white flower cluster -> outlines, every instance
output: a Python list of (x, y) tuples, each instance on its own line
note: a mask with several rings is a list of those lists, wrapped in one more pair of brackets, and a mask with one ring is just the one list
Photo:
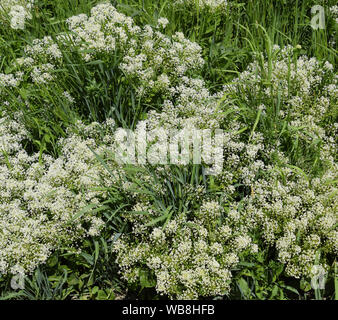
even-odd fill
[(16, 30), (19, 29), (23, 30), (25, 28), (25, 24), (26, 20), (32, 19), (31, 11), (34, 5), (34, 0), (2, 0), (0, 4), (0, 15), (3, 16), (7, 14), (10, 19), (11, 28)]
[[(308, 100), (312, 98), (312, 94), (319, 88), (327, 78), (332, 78), (333, 67), (329, 62), (321, 63), (315, 58), (310, 58), (306, 56), (301, 56), (295, 61), (295, 53), (296, 48), (289, 46), (282, 48), (277, 45), (274, 45), (271, 52), (271, 66), (262, 53), (257, 56), (255, 61), (248, 66), (247, 70), (241, 73), (239, 77), (235, 79), (234, 84), (225, 86), (225, 92), (242, 89), (249, 94), (245, 95), (262, 93), (266, 97), (279, 94), (284, 101), (293, 97), (298, 93), (299, 99)], [(269, 80), (270, 84), (265, 84), (265, 80)], [(302, 107), (300, 102), (298, 108)]]
[[(114, 250), (117, 254), (117, 262), (121, 270), (122, 277), (131, 283), (139, 283), (142, 272), (148, 272), (150, 277), (154, 277), (156, 281), (156, 289), (158, 293), (168, 296), (172, 299), (196, 299), (200, 297), (209, 297), (227, 294), (231, 280), (231, 268), (239, 262), (238, 254), (245, 251), (250, 252), (254, 247), (247, 235), (235, 231), (231, 225), (220, 223), (223, 210), (217, 202), (203, 202), (201, 209), (192, 214), (190, 218), (183, 214), (178, 214), (162, 227), (156, 227), (147, 232), (137, 233), (137, 239), (129, 239), (126, 234), (114, 243)], [(130, 215), (131, 220), (135, 222), (135, 215)]]
[[(313, 266), (319, 264), (315, 257), (320, 249), (322, 257), (323, 268), (326, 268), (325, 259), (326, 254), (338, 254), (338, 240), (337, 224), (338, 216), (338, 200), (336, 196), (337, 190), (333, 181), (337, 176), (337, 165), (335, 165), (322, 177), (313, 179), (309, 181), (302, 175), (287, 167), (282, 169), (280, 173), (270, 171), (270, 176), (256, 181), (252, 186), (254, 194), (246, 199), (246, 203), (239, 219), (248, 225), (252, 232), (260, 230), (267, 244), (274, 246), (277, 250), (278, 260), (286, 265), (286, 274), (298, 278), (304, 275), (310, 277)], [(280, 182), (282, 174), (286, 181)]]
[(338, 6), (336, 5), (331, 7), (330, 6), (329, 10), (335, 20), (336, 23), (338, 23)]
[[(95, 156), (89, 147), (100, 153), (95, 138), (95, 133), (98, 129), (98, 124), (86, 127), (79, 123), (77, 128), (84, 133), (80, 135), (69, 132), (68, 137), (59, 141), (61, 152), (59, 157), (55, 159), (47, 155), (40, 157), (39, 153), (29, 154), (24, 148), (24, 143), (29, 141), (29, 136), (22, 124), (19, 115), (12, 119), (6, 115), (0, 118), (0, 247), (0, 272), (4, 274), (9, 273), (15, 273), (16, 269), (21, 268), (27, 273), (31, 272), (40, 264), (45, 262), (53, 250), (60, 246), (64, 247), (71, 246), (77, 241), (88, 235), (97, 235), (104, 224), (100, 217), (92, 214), (89, 210), (76, 219), (76, 215), (89, 204), (99, 204), (105, 196), (102, 192), (95, 190), (99, 183), (99, 179), (102, 169), (97, 165)], [(104, 141), (111, 141), (108, 134)]]
[(148, 113), (149, 126), (153, 128), (157, 127), (170, 128), (207, 128), (211, 129), (215, 128), (219, 128), (219, 123), (223, 117), (219, 115), (223, 112), (219, 107), (218, 97), (211, 94), (207, 88), (203, 80), (183, 76), (178, 85), (170, 89), (170, 96), (164, 101), (161, 112), (158, 112), (153, 110)]
[[(338, 92), (338, 77), (334, 74), (332, 65), (328, 62), (323, 63), (314, 58), (309, 58), (306, 56), (295, 57), (295, 48), (288, 46), (281, 48), (276, 44), (272, 49), (272, 61), (268, 62), (263, 55), (258, 56), (256, 60), (248, 66), (247, 70), (241, 73), (239, 77), (230, 84), (224, 86), (224, 94), (229, 95), (240, 95), (247, 103), (252, 104), (252, 97), (260, 97), (260, 100), (267, 101), (275, 100), (278, 96), (280, 100), (280, 108), (278, 116), (281, 119), (289, 119), (290, 126), (294, 127), (300, 138), (308, 143), (312, 143), (315, 137), (324, 141), (328, 148), (332, 149), (332, 139), (337, 133), (337, 128), (331, 121), (327, 121), (335, 113), (334, 108), (337, 104)], [(261, 104), (257, 107), (266, 114), (266, 106)]]
[[(212, 118), (215, 126), (214, 113), (210, 103), (200, 103), (210, 99), (210, 94), (202, 80), (188, 77), (191, 72), (200, 70), (204, 63), (201, 54), (201, 47), (197, 44), (186, 39), (182, 33), (178, 32), (171, 37), (167, 36), (160, 32), (158, 28), (164, 28), (168, 22), (166, 18), (159, 18), (157, 28), (147, 25), (142, 28), (136, 25), (132, 18), (118, 12), (111, 4), (103, 3), (92, 8), (90, 17), (84, 14), (72, 17), (67, 20), (70, 34), (66, 36), (62, 34), (56, 36), (57, 43), (48, 36), (35, 40), (25, 48), (25, 55), (16, 61), (17, 69), (25, 74), (25, 78), (31, 80), (33, 84), (47, 84), (54, 80), (57, 75), (53, 70), (61, 68), (63, 63), (62, 50), (79, 51), (85, 61), (101, 59), (109, 63), (117, 55), (121, 57), (118, 67), (124, 74), (132, 87), (137, 88), (137, 92), (144, 100), (157, 99), (161, 97), (167, 99), (164, 108), (171, 108), (173, 101), (177, 101), (176, 110), (181, 109), (191, 121), (205, 123), (206, 118)], [(179, 115), (177, 111), (175, 117), (171, 119), (172, 123)], [(171, 113), (167, 110), (163, 115)], [(179, 121), (175, 120), (177, 126)]]
[(18, 87), (23, 79), (23, 75), (22, 72), (18, 72), (15, 74), (6, 74), (0, 73), (0, 92), (4, 90), (6, 87), (9, 88), (14, 88)]
[[(148, 25), (141, 28), (135, 24), (132, 18), (120, 13), (110, 4), (106, 3), (95, 6), (91, 11), (90, 18), (83, 14), (69, 18), (68, 23), (70, 31), (74, 34), (73, 42), (80, 45), (85, 60), (90, 61), (102, 54), (111, 55), (117, 51), (123, 57), (119, 67), (137, 89), (140, 95), (145, 95), (168, 94), (173, 87), (178, 83), (179, 78), (186, 74), (199, 68), (203, 65), (204, 61), (201, 57), (201, 49), (199, 45), (186, 39), (182, 33), (178, 32), (170, 38)], [(169, 20), (161, 17), (158, 21), (158, 27), (164, 29)]]
[[(161, 97), (165, 99), (161, 112), (150, 112), (148, 115), (150, 127), (154, 128), (161, 126), (169, 128), (191, 127), (202, 128), (218, 128), (221, 110), (218, 110), (217, 96), (212, 96), (206, 86), (203, 80), (190, 77), (189, 73), (200, 69), (204, 62), (201, 56), (201, 48), (196, 44), (186, 39), (182, 33), (176, 33), (170, 38), (148, 25), (142, 28), (136, 26), (132, 19), (120, 13), (111, 4), (100, 4), (92, 9), (90, 18), (83, 14), (67, 19), (71, 34), (68, 38), (62, 35), (57, 36), (58, 43), (54, 42), (49, 36), (35, 40), (25, 48), (25, 56), (16, 60), (18, 70), (24, 73), (25, 81), (30, 80), (34, 84), (52, 85), (58, 74), (53, 71), (63, 66), (62, 49), (73, 50), (79, 47), (85, 60), (91, 60), (96, 58), (109, 59), (119, 53), (122, 57), (119, 67), (136, 89), (138, 93), (144, 100)], [(10, 78), (12, 86), (20, 88), (20, 81), (15, 81), (16, 75), (2, 75), (3, 79)], [(168, 22), (165, 18), (161, 18), (157, 21), (161, 28), (165, 27)], [(3, 101), (10, 99), (4, 91)], [(5, 81), (0, 81), (1, 86), (8, 86)]]
[(31, 80), (33, 84), (45, 84), (50, 82), (55, 79), (53, 72), (56, 68), (56, 67), (61, 65), (63, 60), (61, 51), (59, 47), (50, 36), (47, 36), (42, 39), (34, 39), (31, 45), (27, 45), (24, 50), (25, 52), (25, 56), (17, 59), (16, 62), (18, 69), (28, 75)]

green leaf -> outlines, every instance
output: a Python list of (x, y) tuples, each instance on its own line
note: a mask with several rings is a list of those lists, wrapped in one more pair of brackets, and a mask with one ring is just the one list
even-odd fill
[(290, 286), (281, 284), (280, 286), (298, 295), (300, 295), (297, 289), (294, 288)]
[(247, 299), (248, 298), (250, 297), (251, 291), (248, 285), (246, 280), (244, 278), (240, 278), (237, 282), (239, 288), (242, 294), (243, 298)]
[(272, 292), (270, 298), (271, 299), (275, 297), (278, 293), (279, 288), (278, 285), (275, 285), (272, 290)]
[(149, 279), (149, 272), (145, 270), (141, 270), (139, 271), (140, 283), (142, 288), (151, 288), (155, 286), (157, 281)]
[(301, 290), (304, 290), (302, 291), (307, 292), (311, 290), (311, 288), (312, 288), (310, 283), (303, 278), (300, 281), (300, 286)]
[(94, 263), (93, 257), (90, 255), (86, 253), (82, 252), (81, 255), (82, 256), (84, 257), (87, 262), (91, 265), (95, 264)]
[(58, 262), (58, 256), (54, 254), (55, 255), (53, 255), (48, 259), (48, 263), (47, 263), (49, 267), (54, 267)]

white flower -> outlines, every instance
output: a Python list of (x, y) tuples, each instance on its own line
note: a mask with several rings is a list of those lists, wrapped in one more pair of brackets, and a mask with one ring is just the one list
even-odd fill
[(163, 28), (164, 29), (167, 25), (169, 23), (168, 19), (162, 17), (160, 18), (159, 18), (157, 22), (159, 27)]
[(15, 29), (19, 29), (23, 30), (25, 27), (25, 21), (32, 18), (31, 13), (24, 7), (20, 5), (15, 5), (11, 7), (9, 14), (11, 24), (11, 28)]

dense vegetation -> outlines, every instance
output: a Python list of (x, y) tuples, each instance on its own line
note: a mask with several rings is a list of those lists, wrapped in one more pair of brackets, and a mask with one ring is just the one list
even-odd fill
[[(336, 255), (338, 251), (337, 209), (337, 52), (336, 48), (338, 9), (334, 1), (260, 0), (241, 1), (207, 0), (148, 1), (144, 0), (103, 1), (89, 0), (0, 0), (0, 299), (338, 299)], [(168, 164), (141, 163), (121, 165), (114, 156), (114, 144), (123, 128), (130, 129), (141, 135), (145, 127), (157, 130), (186, 128), (223, 130), (222, 166), (218, 175), (206, 175), (209, 162)], [(324, 7), (324, 29), (311, 27), (313, 5)], [(313, 280), (325, 274), (325, 287), (316, 287)], [(152, 137), (149, 143), (155, 143), (159, 137)]]

